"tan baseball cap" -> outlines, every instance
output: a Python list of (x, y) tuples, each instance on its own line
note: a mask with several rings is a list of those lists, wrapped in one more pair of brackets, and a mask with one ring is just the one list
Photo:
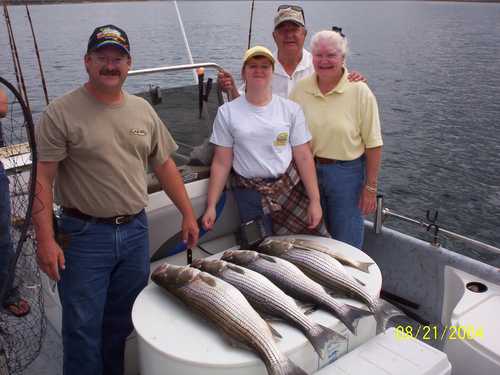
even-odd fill
[(261, 46), (254, 46), (246, 51), (244, 55), (243, 64), (244, 65), (250, 59), (254, 57), (261, 56), (268, 58), (271, 62), (274, 68), (275, 61), (274, 57), (271, 51), (265, 47)]
[(279, 8), (277, 14), (274, 19), (274, 26), (275, 30), (281, 23), (288, 21), (292, 22), (300, 26), (305, 27), (305, 22), (303, 12), (302, 10), (299, 10), (299, 7), (293, 7), (291, 6), (286, 8)]

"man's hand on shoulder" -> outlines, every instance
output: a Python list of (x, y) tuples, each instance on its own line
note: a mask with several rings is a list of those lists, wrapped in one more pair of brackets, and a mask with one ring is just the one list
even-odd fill
[(350, 82), (363, 82), (367, 83), (367, 80), (360, 72), (354, 71), (349, 72), (349, 73), (347, 77)]

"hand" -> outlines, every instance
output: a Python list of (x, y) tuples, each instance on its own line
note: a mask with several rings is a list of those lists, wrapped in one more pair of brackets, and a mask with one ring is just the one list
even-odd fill
[(60, 276), (59, 269), (64, 270), (65, 268), (65, 261), (64, 254), (61, 248), (54, 239), (44, 242), (38, 242), (37, 251), (37, 258), (40, 269), (50, 278), (55, 281), (60, 281)]
[(360, 73), (356, 71), (351, 71), (350, 73), (349, 71), (348, 77), (347, 77), (350, 82), (359, 82), (359, 81), (367, 83), (367, 79)]
[(216, 217), (216, 211), (215, 207), (208, 207), (205, 212), (202, 218), (202, 225), (204, 229), (208, 231), (212, 229), (215, 223)]
[(366, 187), (363, 187), (359, 201), (358, 205), (362, 213), (362, 215), (367, 215), (374, 212), (376, 208), (376, 192), (372, 192), (366, 189)]
[(234, 79), (230, 73), (226, 71), (222, 70), (218, 72), (218, 84), (224, 92), (233, 97), (239, 96), (237, 94), (236, 85)]
[(186, 243), (188, 248), (192, 248), (197, 244), (199, 237), (199, 230), (198, 225), (194, 216), (188, 215), (190, 216), (183, 216), (182, 227), (182, 239), (184, 243)]
[(307, 212), (308, 218), (308, 229), (312, 229), (316, 228), (319, 224), (321, 220), (322, 216), (322, 209), (320, 203), (317, 201), (310, 201)]

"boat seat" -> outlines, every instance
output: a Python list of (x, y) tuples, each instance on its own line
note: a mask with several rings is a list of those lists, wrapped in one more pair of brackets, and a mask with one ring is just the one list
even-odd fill
[[(447, 340), (444, 350), (450, 359), (454, 364), (453, 371), (453, 375), (487, 374), (500, 374), (500, 341), (498, 337), (500, 330), (500, 320), (496, 318), (494, 314), (500, 312), (500, 294), (492, 292), (488, 298), (476, 303), (471, 306), (468, 300), (476, 300), (476, 296), (467, 290), (452, 314), (451, 325), (457, 328), (456, 337)], [(467, 337), (467, 330), (469, 330), (469, 334)]]
[(374, 337), (362, 345), (316, 373), (318, 375), (357, 375), (361, 374), (380, 375), (447, 375), (451, 374), (451, 365), (447, 358), (446, 354), (418, 340), (409, 337), (405, 338), (398, 334), (395, 328), (391, 328), (384, 332)]

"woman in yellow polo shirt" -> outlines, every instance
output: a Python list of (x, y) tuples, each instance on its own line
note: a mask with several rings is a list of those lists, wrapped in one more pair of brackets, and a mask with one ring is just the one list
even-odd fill
[(347, 41), (340, 29), (336, 31), (320, 31), (311, 38), (311, 48), (315, 73), (299, 82), (291, 93), (290, 98), (301, 105), (312, 135), (312, 147), (315, 158), (324, 216), (329, 231), (333, 238), (346, 242), (361, 249), (363, 241), (363, 216), (373, 212), (376, 206), (377, 181), (382, 151), (382, 140), (377, 102), (373, 94), (364, 82), (348, 82), (347, 77), (348, 73), (344, 63), (347, 50)]

